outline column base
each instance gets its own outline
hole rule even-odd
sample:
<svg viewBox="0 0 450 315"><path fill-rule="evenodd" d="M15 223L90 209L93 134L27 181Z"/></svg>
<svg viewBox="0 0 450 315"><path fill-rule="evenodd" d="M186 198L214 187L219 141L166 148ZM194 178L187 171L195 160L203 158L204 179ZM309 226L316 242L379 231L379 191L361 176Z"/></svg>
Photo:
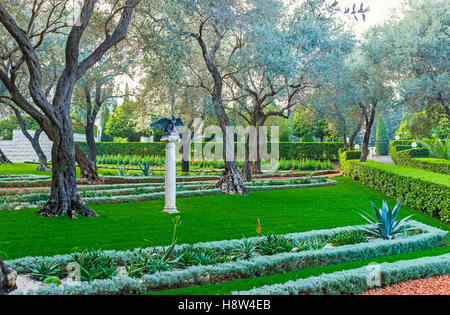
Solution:
<svg viewBox="0 0 450 315"><path fill-rule="evenodd" d="M169 214L173 214L180 213L177 209L178 208L165 207L163 211L164 212Z"/></svg>

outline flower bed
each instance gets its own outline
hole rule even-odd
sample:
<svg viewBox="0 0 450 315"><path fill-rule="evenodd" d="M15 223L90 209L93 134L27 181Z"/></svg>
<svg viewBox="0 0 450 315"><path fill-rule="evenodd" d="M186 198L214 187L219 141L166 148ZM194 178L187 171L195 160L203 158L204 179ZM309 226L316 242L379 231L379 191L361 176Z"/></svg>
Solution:
<svg viewBox="0 0 450 315"><path fill-rule="evenodd" d="M417 259L377 265L380 272L379 282L367 280L374 278L374 269L366 267L332 273L314 277L287 282L283 284L270 285L245 291L233 292L232 295L323 295L354 294L360 293L376 287L376 284L383 286L388 286L402 281L450 274L450 254L440 255L442 256L430 257L424 257Z"/></svg>
<svg viewBox="0 0 450 315"><path fill-rule="evenodd" d="M442 246L446 242L447 232L410 220L409 225L421 233L405 236L392 240L377 239L368 243L359 237L355 237L355 243L329 248L325 244L329 244L340 233L356 233L360 227L355 226L283 235L205 243L176 245L166 248L161 247L141 249L130 251L106 251L94 254L117 267L128 265L126 273L110 274L109 278L82 281L74 284L64 283L60 286L54 285L42 286L27 294L123 294L144 293L157 290L223 282L236 279L275 274L314 267L357 261L427 249ZM74 255L62 255L50 257L29 257L5 262L8 266L18 271L19 274L27 274L42 263L53 265L65 265L75 260L79 261L80 254ZM149 258L166 257L169 250L171 255L164 267L142 275L130 267ZM170 267L170 261L178 263L183 259L188 260L190 256L186 254L195 252L202 257L203 263L187 264L183 268L179 265ZM260 254L246 257L250 253L248 249L253 242ZM216 258L208 261L207 256ZM24 294L20 291L14 294Z"/></svg>

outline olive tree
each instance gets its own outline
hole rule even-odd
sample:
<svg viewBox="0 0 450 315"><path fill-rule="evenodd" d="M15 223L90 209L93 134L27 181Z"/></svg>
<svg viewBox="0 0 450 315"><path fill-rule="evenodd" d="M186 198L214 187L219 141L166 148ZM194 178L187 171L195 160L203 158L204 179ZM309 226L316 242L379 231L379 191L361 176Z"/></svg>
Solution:
<svg viewBox="0 0 450 315"><path fill-rule="evenodd" d="M53 142L52 153L53 170L50 199L38 213L44 216L57 216L66 215L74 219L79 214L86 216L97 216L95 212L87 207L81 199L77 191L75 161L76 157L81 168L95 168L74 143L70 113L73 91L78 80L94 65L99 61L106 52L124 39L135 7L139 1L134 0L103 2L95 0L83 0L78 18L71 26L64 22L64 18L68 15L69 9L66 1L47 1L35 0L32 4L24 3L24 11L18 12L14 6L0 4L0 18L2 37L6 37L11 44L2 49L2 58L9 61L8 66L0 69L0 79L9 92L9 99L18 107L35 119L41 128ZM39 49L44 46L46 38L56 35L65 39L61 42L64 66L57 80L51 100L45 94L43 84L43 71L45 67L39 56ZM93 50L81 55L80 43L83 36L96 10L110 12L104 22L104 37ZM23 72L28 76L28 91L22 91L16 83L17 76Z"/></svg>

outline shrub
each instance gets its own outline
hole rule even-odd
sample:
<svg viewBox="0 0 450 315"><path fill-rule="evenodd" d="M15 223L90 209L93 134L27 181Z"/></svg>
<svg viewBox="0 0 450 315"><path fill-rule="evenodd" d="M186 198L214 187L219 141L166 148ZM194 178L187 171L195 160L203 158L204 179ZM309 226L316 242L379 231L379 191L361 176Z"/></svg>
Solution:
<svg viewBox="0 0 450 315"><path fill-rule="evenodd" d="M390 145L391 151L391 156L394 162L399 165L410 167L420 168L429 171L444 174L450 175L450 161L443 159L429 158L430 154L429 150L426 148L420 148L412 149L411 146L395 145L398 141L391 141Z"/></svg>
<svg viewBox="0 0 450 315"><path fill-rule="evenodd" d="M340 246L353 244L364 243L368 242L368 240L362 231L344 231L335 234L331 236L330 241L333 246Z"/></svg>
<svg viewBox="0 0 450 315"><path fill-rule="evenodd" d="M297 143L287 142L279 142L279 148L280 158L296 160L303 158L319 160L338 160L338 149L344 147L343 143L339 142L301 142ZM142 157L147 156L165 156L165 143L160 142L146 143L138 143L140 142L130 143L104 142L98 142L97 147L99 156L110 155L137 155ZM88 151L87 142L75 142L86 154ZM192 149L194 145L192 144Z"/></svg>
<svg viewBox="0 0 450 315"><path fill-rule="evenodd" d="M427 148L430 153L430 156L434 158L443 159L450 159L450 137L448 137L445 141L441 141L438 136L434 135L433 135L432 139L424 139L419 143L421 143L423 147Z"/></svg>
<svg viewBox="0 0 450 315"><path fill-rule="evenodd" d="M385 123L384 119L382 115L379 115L377 120L376 139L376 145L375 143L376 151L377 155L384 155L382 156L388 155L389 151L388 140Z"/></svg>
<svg viewBox="0 0 450 315"><path fill-rule="evenodd" d="M360 181L364 184L385 194L403 202L409 207L430 215L439 217L442 222L446 223L450 223L450 181L448 175L437 174L417 169L369 161L364 163L353 160L341 161L341 167L345 173Z"/></svg>

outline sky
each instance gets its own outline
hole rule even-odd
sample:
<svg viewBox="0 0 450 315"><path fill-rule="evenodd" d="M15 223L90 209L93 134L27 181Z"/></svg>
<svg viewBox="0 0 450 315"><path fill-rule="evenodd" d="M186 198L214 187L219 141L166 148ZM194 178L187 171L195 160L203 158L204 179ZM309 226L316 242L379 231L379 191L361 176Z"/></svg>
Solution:
<svg viewBox="0 0 450 315"><path fill-rule="evenodd" d="M382 24L389 18L393 11L401 9L404 2L404 0L367 0L363 1L352 0L338 0L339 4L341 8L353 6L353 2L357 4L358 9L362 1L364 4L364 9L368 6L370 7L370 11L366 14L367 16L366 22L358 22L354 21L355 32L359 35L367 30L371 27L377 25Z"/></svg>

